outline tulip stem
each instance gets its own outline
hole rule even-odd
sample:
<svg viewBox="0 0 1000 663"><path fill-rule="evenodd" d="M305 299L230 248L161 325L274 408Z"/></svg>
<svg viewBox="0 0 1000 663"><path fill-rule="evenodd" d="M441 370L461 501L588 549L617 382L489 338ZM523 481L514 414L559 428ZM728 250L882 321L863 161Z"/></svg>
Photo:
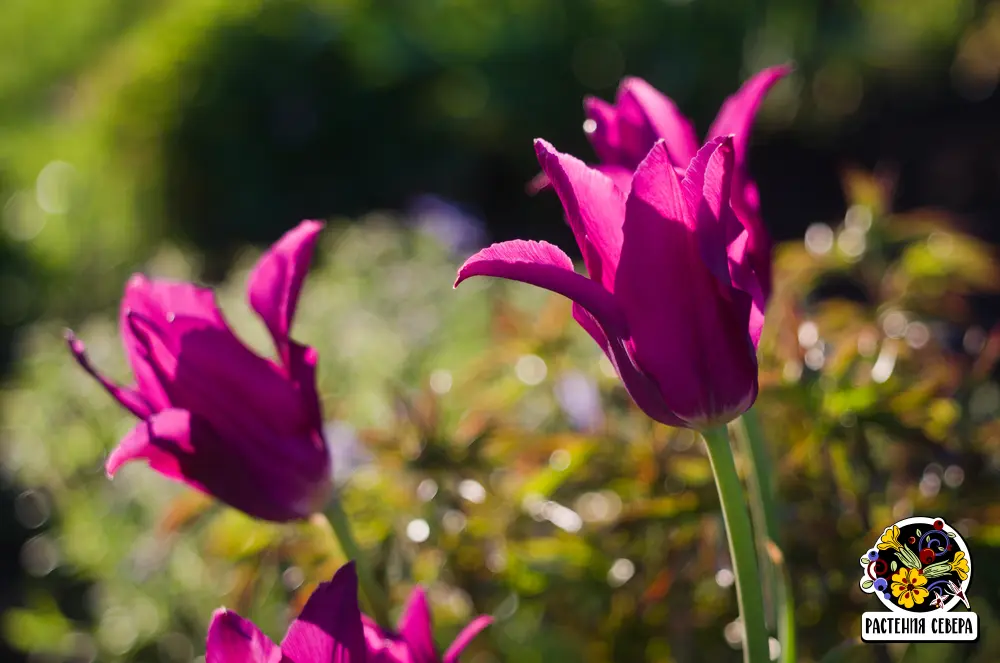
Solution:
<svg viewBox="0 0 1000 663"><path fill-rule="evenodd" d="M784 663L796 663L796 642L794 601L789 574L780 545L781 538L777 515L777 505L773 480L773 467L760 422L755 411L751 409L742 415L739 420L731 424L738 444L750 462L748 485L750 497L751 512L758 541L758 553L764 566L769 583L771 600L776 607L778 640L781 646L780 660Z"/></svg>
<svg viewBox="0 0 1000 663"><path fill-rule="evenodd" d="M716 483L725 524L735 580L738 607L742 622L743 663L770 663L769 640L758 563L750 517L747 510L745 494L736 467L728 432L725 425L702 431Z"/></svg>
<svg viewBox="0 0 1000 663"><path fill-rule="evenodd" d="M376 579L368 556L362 551L355 538L347 515L343 509L339 497L335 497L326 512L327 518L345 556L355 562L360 587L376 622L382 627L388 629L392 628L389 616L387 599Z"/></svg>

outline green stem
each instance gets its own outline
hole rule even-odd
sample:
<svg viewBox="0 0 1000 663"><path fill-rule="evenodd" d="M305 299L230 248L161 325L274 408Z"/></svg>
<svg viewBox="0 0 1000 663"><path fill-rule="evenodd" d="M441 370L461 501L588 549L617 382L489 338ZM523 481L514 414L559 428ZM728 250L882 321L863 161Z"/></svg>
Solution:
<svg viewBox="0 0 1000 663"><path fill-rule="evenodd" d="M727 429L723 426L702 431L715 479L725 523L735 579L737 599L743 627L743 653L744 663L769 663L769 637L765 620L765 613L757 558L750 518L745 505L745 495L737 472Z"/></svg>
<svg viewBox="0 0 1000 663"><path fill-rule="evenodd" d="M392 628L389 616L387 599L376 579L370 564L369 557L364 554L354 537L350 523L340 501L339 497L334 497L326 513L327 519L336 537L345 556L350 560L354 561L358 576L359 584L373 617L382 628Z"/></svg>
<svg viewBox="0 0 1000 663"><path fill-rule="evenodd" d="M794 604L789 573L784 561L780 545L781 540L777 514L777 503L773 481L773 468L760 422L755 411L751 409L732 425L742 451L751 463L748 481L751 509L758 545L758 553L761 558L770 590L770 602L776 609L778 639L781 647L781 662L786 663L796 663L796 637Z"/></svg>

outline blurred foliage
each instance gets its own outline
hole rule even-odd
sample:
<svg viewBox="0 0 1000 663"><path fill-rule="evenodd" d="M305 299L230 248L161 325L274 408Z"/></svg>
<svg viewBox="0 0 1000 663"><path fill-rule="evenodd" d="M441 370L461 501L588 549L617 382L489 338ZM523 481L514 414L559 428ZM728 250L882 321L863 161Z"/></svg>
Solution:
<svg viewBox="0 0 1000 663"><path fill-rule="evenodd" d="M728 554L707 458L695 433L655 425L632 406L605 359L572 320L568 302L517 284L482 280L448 292L460 255L440 224L371 216L327 231L303 295L294 336L320 350L320 385L345 506L399 609L414 582L428 586L442 645L475 613L491 613L498 620L466 655L466 661L737 661L740 654L728 643L737 606L725 576ZM791 569L800 630L800 661L815 661L837 646L845 661L993 661L1000 653L1000 516L994 492L1000 469L1000 388L992 377L1000 349L1000 334L971 326L966 296L995 287L997 264L989 251L940 214L891 212L891 181L849 172L844 183L851 206L840 224L811 226L804 241L778 250L776 289L762 346L762 391L758 406L776 458L786 561ZM221 603L238 610L278 638L291 612L345 560L322 520L287 527L258 523L168 482L142 466L129 466L111 483L101 472L105 454L133 422L71 362L57 328L44 323L27 336L16 380L3 397L3 476L23 486L18 518L37 533L22 549L22 564L32 577L25 606L3 616L3 635L23 650L52 653L56 660L186 662L200 654L209 613ZM969 597L983 622L978 645L922 645L884 649L851 646L871 599L858 589L857 560L887 524L911 514L934 514L955 523L973 551L975 574ZM254 255L243 254L233 277L220 287L220 305L245 340L268 353L268 336L245 306L244 279ZM126 375L113 318L98 316L79 329L96 363L123 379ZM143 268L155 276L189 277L192 267L176 249L165 249Z"/></svg>

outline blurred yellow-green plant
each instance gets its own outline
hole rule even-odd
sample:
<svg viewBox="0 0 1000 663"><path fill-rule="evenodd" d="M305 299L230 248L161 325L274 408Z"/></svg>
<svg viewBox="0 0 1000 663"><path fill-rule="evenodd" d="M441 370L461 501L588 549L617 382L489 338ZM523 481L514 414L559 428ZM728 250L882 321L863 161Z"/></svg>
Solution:
<svg viewBox="0 0 1000 663"><path fill-rule="evenodd" d="M428 586L442 642L475 612L491 613L497 621L466 655L470 661L736 661L739 636L726 544L707 458L695 433L652 424L631 405L607 361L571 320L569 303L514 284L485 282L450 291L458 256L427 227L376 214L326 232L299 308L296 336L320 350L320 387L346 509L398 608L414 582ZM1000 391L994 378L1000 335L970 325L969 298L999 284L993 253L940 214L891 212L891 182L854 171L844 178L849 207L841 222L811 225L803 241L781 246L776 257L776 285L762 347L760 413L774 456L784 562L791 573L801 661L817 661L831 648L846 661L994 661L999 654L1000 518L994 494L1000 466ZM3 615L3 635L21 650L50 653L56 660L187 661L201 654L208 614L224 603L276 636L313 588L345 561L332 535L319 521L287 526L258 523L168 482L142 466L130 466L110 483L101 471L105 455L130 424L129 418L82 374L62 346L60 328L42 323L25 338L18 373L3 395L3 473L22 487L22 517L38 532L23 548L22 562L32 578L27 604ZM955 523L973 550L977 573L969 595L983 622L979 645L917 645L884 651L852 646L869 599L857 588L856 559L887 524L911 514L935 514ZM268 336L244 306L244 277L253 255L242 255L235 273L220 288L220 304L245 340L265 350ZM126 375L112 317L96 316L81 330L95 362ZM149 274L190 278L192 267L177 250L163 250L144 267Z"/></svg>

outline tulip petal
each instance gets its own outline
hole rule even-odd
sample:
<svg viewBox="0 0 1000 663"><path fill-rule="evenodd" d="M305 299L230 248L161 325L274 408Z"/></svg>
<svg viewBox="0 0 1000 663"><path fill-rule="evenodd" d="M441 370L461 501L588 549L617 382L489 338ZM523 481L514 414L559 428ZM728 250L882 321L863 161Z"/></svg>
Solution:
<svg viewBox="0 0 1000 663"><path fill-rule="evenodd" d="M513 240L491 245L468 259L459 269L455 287L468 278L475 276L490 276L518 281L546 289L564 296L580 305L604 325L620 328L623 320L611 294L594 281L574 271L572 261L563 251L553 245L543 241Z"/></svg>
<svg viewBox="0 0 1000 663"><path fill-rule="evenodd" d="M543 172L540 172L529 181L525 188L528 195L534 196L548 188L551 185L547 175Z"/></svg>
<svg viewBox="0 0 1000 663"><path fill-rule="evenodd" d="M297 391L280 369L273 363L256 355L239 341L221 318L213 319L176 314L168 318L150 318L132 311L126 321L134 346L137 360L147 364L167 395L171 406L189 410L211 422L221 434L257 439L264 433L293 436L309 430L308 414Z"/></svg>
<svg viewBox="0 0 1000 663"><path fill-rule="evenodd" d="M289 359L288 339L302 286L309 268L314 248L324 224L318 221L306 220L286 233L261 257L251 272L248 281L248 296L251 307L261 317L271 334L279 354L286 366Z"/></svg>
<svg viewBox="0 0 1000 663"><path fill-rule="evenodd" d="M185 410L168 408L137 424L120 442L106 460L106 473L112 478L123 464L136 460L145 460L151 468L169 479L181 482L212 496L254 517L280 522L307 517L312 511L313 503L322 497L324 464L315 459L309 475L301 473L302 462L294 462L294 455L292 462L285 462L259 445L242 445L219 435L205 420ZM285 447L299 446L296 440L283 441Z"/></svg>
<svg viewBox="0 0 1000 663"><path fill-rule="evenodd" d="M593 169L603 174L612 180L615 185L625 197L631 189L631 181L634 170L622 166L606 164L593 165Z"/></svg>
<svg viewBox="0 0 1000 663"><path fill-rule="evenodd" d="M476 618L463 629L448 648L442 659L442 663L457 663L460 655L476 636L493 622L493 617L483 615Z"/></svg>
<svg viewBox="0 0 1000 663"><path fill-rule="evenodd" d="M307 411L312 427L317 430L322 428L323 422L319 396L316 386L316 374L318 359L318 353L314 348L298 344L290 339L288 343L289 353L288 366L289 378L299 391L302 402Z"/></svg>
<svg viewBox="0 0 1000 663"><path fill-rule="evenodd" d="M694 156L698 147L697 137L692 123L679 110L673 101L644 80L634 77L627 77L621 83L617 97L618 120L621 144L633 155L632 167L637 166L645 157L649 150L658 139L664 139L671 162L676 166L685 167Z"/></svg>
<svg viewBox="0 0 1000 663"><path fill-rule="evenodd" d="M364 663L366 659L366 647L360 609L358 605L358 582L354 563L350 562L338 570L330 582L322 583L311 595L300 615L291 625L281 646L287 663Z"/></svg>
<svg viewBox="0 0 1000 663"><path fill-rule="evenodd" d="M182 456L194 454L194 445L192 441L192 414L184 410L168 408L139 423L125 436L111 453L106 462L106 473L112 478L121 466L131 461L141 459L147 460L151 468L171 479L192 483L182 467ZM204 435L212 435L209 428L198 432ZM205 490L204 486L198 482L195 487Z"/></svg>
<svg viewBox="0 0 1000 663"><path fill-rule="evenodd" d="M412 663L435 663L438 659L437 651L433 639L431 615L425 592L422 588L418 587L413 590L403 611L398 626L399 633L406 643L412 658Z"/></svg>
<svg viewBox="0 0 1000 663"><path fill-rule="evenodd" d="M280 663L282 655L281 649L276 645L251 622L230 611L224 609L214 612L208 631L205 661L209 663Z"/></svg>
<svg viewBox="0 0 1000 663"><path fill-rule="evenodd" d="M622 237L621 225L625 210L625 196L613 180L574 157L558 152L550 143L538 138L535 142L535 150L542 169L548 176L562 203L569 223L583 255L589 276L603 285L611 293L621 249Z"/></svg>
<svg viewBox="0 0 1000 663"><path fill-rule="evenodd" d="M584 111L586 119L593 123L592 130L586 131L586 135L599 159L604 163L622 166L631 169L631 165L622 158L620 139L618 128L617 110L610 104L599 98L589 96L584 99Z"/></svg>
<svg viewBox="0 0 1000 663"><path fill-rule="evenodd" d="M700 149L687 170L682 185L686 203L695 216L695 228L702 258L721 286L723 297L730 299L728 291L735 287L749 295L753 303L748 328L753 345L757 347L763 324L765 303L762 290L748 256L748 232L737 217L730 203L735 170L733 136L715 138Z"/></svg>
<svg viewBox="0 0 1000 663"><path fill-rule="evenodd" d="M757 274L765 301L769 298L772 284L771 241L760 214L758 197L756 187L750 178L746 168L748 148L753 121L763 99L775 84L793 71L792 65L782 65L763 70L745 82L740 89L724 102L708 133L709 139L719 136L733 134L734 140L736 171L737 175L734 183L733 200L737 213L749 232L749 261Z"/></svg>
<svg viewBox="0 0 1000 663"><path fill-rule="evenodd" d="M686 205L684 194L663 142L659 141L636 171L627 205L622 256L615 287L615 297L623 309L631 336L629 344L630 354L659 387L668 408L692 426L701 426L721 414L741 413L748 398L756 398L756 357L747 331L751 305L750 297L737 289L728 300L720 295L719 283L702 256L697 219Z"/></svg>
<svg viewBox="0 0 1000 663"><path fill-rule="evenodd" d="M792 65L780 65L763 70L746 81L737 92L730 96L722 105L707 134L709 140L721 136L734 134L735 156L737 167L742 168L745 162L751 129L756 114L763 99L775 84L793 71Z"/></svg>
<svg viewBox="0 0 1000 663"><path fill-rule="evenodd" d="M168 322L179 316L203 321L205 325L224 325L211 290L186 283L167 280L150 280L140 274L135 274L128 281L121 304L119 325L127 357L135 375L138 388L154 411L170 407L172 403L156 369L145 354L143 345L133 333L133 326L129 320L134 314L148 319Z"/></svg>
<svg viewBox="0 0 1000 663"><path fill-rule="evenodd" d="M731 206L731 193L735 175L733 136L717 137L704 145L690 164L681 183L686 204L694 216L694 229L697 235L702 258L721 284L727 287L737 287L756 298L760 297L759 287L753 269L746 263L747 251L746 240L748 233Z"/></svg>
<svg viewBox="0 0 1000 663"><path fill-rule="evenodd" d="M565 296L574 302L574 317L605 352L616 368L630 394L638 406L651 417L671 426L681 422L666 409L657 387L633 359L626 344L629 335L623 314L613 296L596 283L573 271L572 261L558 248L546 242L514 240L493 245L468 259L460 269L455 287L469 277L481 275L510 279L541 287Z"/></svg>
<svg viewBox="0 0 1000 663"><path fill-rule="evenodd" d="M153 412L149 404L140 392L133 388L122 386L113 382L94 368L87 357L85 344L75 336L71 330L66 330L64 335L70 350L79 365L103 386L105 390L123 406L139 418L144 419Z"/></svg>
<svg viewBox="0 0 1000 663"><path fill-rule="evenodd" d="M655 420L670 426L684 426L684 422L670 411L666 406L658 386L650 379L636 363L631 354L624 333L609 335L589 312L578 304L573 303L573 318L581 325L602 349L612 364L623 383L624 387L638 407L648 416Z"/></svg>

